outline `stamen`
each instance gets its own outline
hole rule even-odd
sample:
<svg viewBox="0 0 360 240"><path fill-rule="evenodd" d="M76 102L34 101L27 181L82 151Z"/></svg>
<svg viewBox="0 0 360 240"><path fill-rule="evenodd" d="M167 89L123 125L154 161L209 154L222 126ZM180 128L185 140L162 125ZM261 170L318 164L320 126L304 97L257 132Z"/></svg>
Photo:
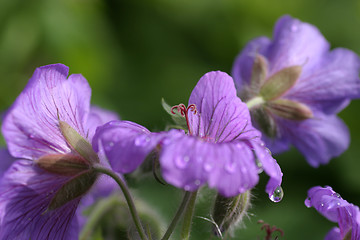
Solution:
<svg viewBox="0 0 360 240"><path fill-rule="evenodd" d="M187 107L183 104L178 104L180 105L176 105L171 108L171 113L173 114L177 114L173 111L176 109L180 115L186 119L186 121L188 129L190 135L192 134L190 128L188 117L188 112L191 111L195 114L197 114L196 104L191 104Z"/></svg>

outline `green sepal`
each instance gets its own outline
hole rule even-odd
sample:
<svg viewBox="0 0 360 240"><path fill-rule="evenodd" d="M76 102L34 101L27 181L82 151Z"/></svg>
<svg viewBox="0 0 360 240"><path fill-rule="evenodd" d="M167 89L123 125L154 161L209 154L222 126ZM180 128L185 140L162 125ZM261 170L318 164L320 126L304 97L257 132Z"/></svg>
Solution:
<svg viewBox="0 0 360 240"><path fill-rule="evenodd" d="M261 131L267 136L271 138L273 138L277 136L278 128L277 130L277 125L274 119L271 115L270 111L269 111L265 108L262 105L261 107L252 109L251 114L251 119L253 119L257 124Z"/></svg>
<svg viewBox="0 0 360 240"><path fill-rule="evenodd" d="M75 176L84 171L90 168L89 163L79 155L75 155L71 153L67 154L51 154L45 155L36 160L35 161L36 165L41 168L48 172L61 175L64 176Z"/></svg>
<svg viewBox="0 0 360 240"><path fill-rule="evenodd" d="M284 94L291 88L293 87L300 75L302 70L302 66L292 66L283 69L277 72L268 78L268 79L262 86L260 90L260 94L266 101L275 99L280 97Z"/></svg>
<svg viewBox="0 0 360 240"><path fill-rule="evenodd" d="M94 171L87 171L71 179L63 185L61 187L55 194L55 195L52 199L46 211L49 211L54 210L79 197L85 194L91 187L94 183L97 178L98 174Z"/></svg>
<svg viewBox="0 0 360 240"><path fill-rule="evenodd" d="M252 67L252 71L250 84L250 88L253 93L257 93L260 91L259 90L264 83L266 79L268 72L268 67L266 59L261 55L257 54L254 60L253 66Z"/></svg>
<svg viewBox="0 0 360 240"><path fill-rule="evenodd" d="M313 113L311 109L307 106L305 104L287 99L277 99L277 100L266 102L266 106L272 113L277 115L280 117L291 120L299 120L297 121L308 119L313 117Z"/></svg>
<svg viewBox="0 0 360 240"><path fill-rule="evenodd" d="M71 147L74 150L92 164L97 163L99 163L99 159L98 156L93 149L91 144L85 139L74 129L67 123L63 121L59 121L59 124L60 130L67 142Z"/></svg>
<svg viewBox="0 0 360 240"><path fill-rule="evenodd" d="M222 233L227 232L229 229L237 226L239 222L241 222L243 218L247 213L250 206L250 200L251 196L250 191L247 191L234 197L227 198L222 196L218 194L216 199L213 211L213 215L214 221L217 224L218 228L213 231L216 235L219 229Z"/></svg>

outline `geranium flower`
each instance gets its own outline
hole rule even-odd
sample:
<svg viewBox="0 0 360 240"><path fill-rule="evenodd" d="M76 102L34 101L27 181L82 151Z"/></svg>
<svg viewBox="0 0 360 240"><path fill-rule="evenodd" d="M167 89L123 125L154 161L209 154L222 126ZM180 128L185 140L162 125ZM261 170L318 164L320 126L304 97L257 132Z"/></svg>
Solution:
<svg viewBox="0 0 360 240"><path fill-rule="evenodd" d="M305 205L308 207L313 207L321 214L329 220L338 223L339 227L335 227L326 235L325 240L353 240L360 239L360 212L358 207L352 204L341 198L339 194L332 190L332 188L328 186L324 188L319 186L311 188L308 192L308 197L305 201Z"/></svg>
<svg viewBox="0 0 360 240"><path fill-rule="evenodd" d="M133 171L152 150L160 150L159 159L162 171L162 175L167 182L179 188L183 188L187 191L194 191L205 184L212 188L216 188L222 195L228 197L240 194L254 187L259 179L258 175L262 169L271 177L266 189L273 201L280 201L282 192L281 185L282 174L277 162L273 159L261 140L261 133L252 126L248 109L236 95L236 91L232 78L224 72L209 72L201 78L192 92L187 108L183 103L172 108L173 113L179 112L185 119L188 127L187 134L181 130L172 130L168 132L152 133L142 126L129 122L114 121L98 128L93 141L94 149L102 145L108 158L114 169L123 170L118 167L126 165L130 167L124 172Z"/></svg>
<svg viewBox="0 0 360 240"><path fill-rule="evenodd" d="M360 97L360 87L359 72L360 62L358 56L350 50L339 48L330 51L329 44L316 27L285 15L275 24L273 40L263 37L256 38L249 43L235 60L233 67L233 75L238 92L238 96L246 102L251 110L253 123L264 132L263 139L273 153L278 153L289 149L290 145L294 145L306 158L310 165L316 167L322 164L326 164L333 157L339 156L349 147L349 132L342 120L335 115L346 107L351 99Z"/></svg>
<svg viewBox="0 0 360 240"><path fill-rule="evenodd" d="M67 80L69 68L61 64L55 64L37 68L23 91L5 116L2 127L2 132L12 157L20 159L14 162L2 178L0 182L0 239L78 239L80 213L76 211L80 201L98 181L99 175L90 167L95 164L106 164L100 156L94 152L90 143L97 126L103 124L107 121L117 119L115 114L90 106L91 90L85 78L79 74L70 75Z"/></svg>

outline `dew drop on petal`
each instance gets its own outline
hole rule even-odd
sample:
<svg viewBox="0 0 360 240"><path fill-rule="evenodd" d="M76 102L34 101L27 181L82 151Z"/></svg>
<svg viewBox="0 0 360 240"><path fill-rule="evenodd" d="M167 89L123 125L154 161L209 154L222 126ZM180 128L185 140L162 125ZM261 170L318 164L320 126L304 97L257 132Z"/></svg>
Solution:
<svg viewBox="0 0 360 240"><path fill-rule="evenodd" d="M236 163L234 162L228 162L225 166L225 170L229 173L234 173L236 170Z"/></svg>
<svg viewBox="0 0 360 240"><path fill-rule="evenodd" d="M255 158L255 162L258 169L258 174L262 173L263 171L263 165L259 159L257 158Z"/></svg>
<svg viewBox="0 0 360 240"><path fill-rule="evenodd" d="M189 185L185 185L184 188L185 191L189 191L191 189Z"/></svg>
<svg viewBox="0 0 360 240"><path fill-rule="evenodd" d="M332 196L337 198L341 198L341 195L338 193L334 192L332 195Z"/></svg>
<svg viewBox="0 0 360 240"><path fill-rule="evenodd" d="M203 166L203 167L206 172L210 172L213 168L213 165L210 163L205 163Z"/></svg>
<svg viewBox="0 0 360 240"><path fill-rule="evenodd" d="M149 144L150 140L150 137L145 135L142 135L138 137L135 140L135 145L138 146L146 146L148 142Z"/></svg>
<svg viewBox="0 0 360 240"><path fill-rule="evenodd" d="M298 28L297 24L293 24L291 27L291 31L294 32L295 32L299 29Z"/></svg>
<svg viewBox="0 0 360 240"><path fill-rule="evenodd" d="M201 182L198 178L197 181L196 179L194 183L197 187L198 186L202 183Z"/></svg>
<svg viewBox="0 0 360 240"><path fill-rule="evenodd" d="M176 156L175 162L176 166L181 169L187 168L185 167L187 166L189 161L190 161L190 157L188 156L178 156L177 158Z"/></svg>
<svg viewBox="0 0 360 240"><path fill-rule="evenodd" d="M282 200L284 193L282 188L280 187L282 186L278 186L274 191L272 195L270 196L270 200L274 202L280 202Z"/></svg>

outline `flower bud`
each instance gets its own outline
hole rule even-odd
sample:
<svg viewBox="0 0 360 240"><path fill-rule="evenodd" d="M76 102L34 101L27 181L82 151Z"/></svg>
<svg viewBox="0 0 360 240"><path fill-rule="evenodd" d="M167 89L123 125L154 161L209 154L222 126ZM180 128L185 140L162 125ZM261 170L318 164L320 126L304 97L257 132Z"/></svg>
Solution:
<svg viewBox="0 0 360 240"><path fill-rule="evenodd" d="M213 216L214 220L218 227L217 229L213 229L216 235L220 235L219 230L222 233L227 231L231 228L235 227L243 218L246 214L248 209L250 206L250 200L251 196L250 191L247 191L234 197L228 198L222 196L218 194L215 203L213 211Z"/></svg>

